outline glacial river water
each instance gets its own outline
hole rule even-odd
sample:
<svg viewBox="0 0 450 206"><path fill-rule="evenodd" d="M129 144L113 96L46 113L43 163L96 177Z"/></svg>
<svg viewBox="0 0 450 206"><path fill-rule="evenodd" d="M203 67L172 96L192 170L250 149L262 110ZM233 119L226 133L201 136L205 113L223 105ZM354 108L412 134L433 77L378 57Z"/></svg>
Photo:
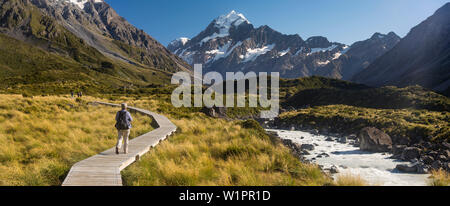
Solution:
<svg viewBox="0 0 450 206"><path fill-rule="evenodd" d="M330 136L314 135L306 132L298 131L274 130L267 130L277 132L282 139L290 139L299 144L311 144L315 145L315 149L305 156L306 159L318 165L322 165L324 169L330 168L335 165L338 169L339 173L334 175L334 177L345 174L358 175L371 185L384 186L426 186L429 180L429 175L400 173L393 169L397 166L395 165L405 163L397 160L391 159L392 154L373 153L360 151L358 148L350 144L346 144L335 141L325 141ZM328 157L317 158L318 154L326 153L330 156Z"/></svg>

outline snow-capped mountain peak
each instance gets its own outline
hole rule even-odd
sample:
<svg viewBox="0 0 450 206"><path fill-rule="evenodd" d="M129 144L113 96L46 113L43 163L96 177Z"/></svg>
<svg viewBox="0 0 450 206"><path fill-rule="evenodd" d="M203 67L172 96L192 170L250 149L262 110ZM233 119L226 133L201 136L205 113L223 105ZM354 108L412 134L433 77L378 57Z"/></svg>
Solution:
<svg viewBox="0 0 450 206"><path fill-rule="evenodd" d="M185 37L181 37L179 38L175 40L174 40L168 44L168 48L181 47L187 44L190 40L189 38Z"/></svg>
<svg viewBox="0 0 450 206"><path fill-rule="evenodd" d="M207 42L211 40L215 40L219 38L223 38L229 36L230 34L230 29L233 27L239 27L242 23L250 24L250 23L243 14L237 12L233 10L229 13L218 17L212 22L208 28L212 28L213 29L208 31L210 31L209 35L204 37L200 42L200 46Z"/></svg>
<svg viewBox="0 0 450 206"><path fill-rule="evenodd" d="M75 5L82 9L84 9L85 4L91 0L59 0L60 1L61 1L74 4ZM92 0L95 3L101 3L104 1L102 0Z"/></svg>
<svg viewBox="0 0 450 206"><path fill-rule="evenodd" d="M251 24L250 23L244 15L235 11L236 10L232 10L231 12L226 15L223 15L215 19L215 26L219 28L227 28L229 29L232 25L237 26L245 22L249 24Z"/></svg>
<svg viewBox="0 0 450 206"><path fill-rule="evenodd" d="M180 37L182 38L177 39L183 46L191 39L184 37Z"/></svg>
<svg viewBox="0 0 450 206"><path fill-rule="evenodd" d="M235 11L218 17L209 24L206 29L185 43L178 39L169 44L167 48L191 65L199 63L204 65L204 72L216 71L222 74L239 71L246 72L252 71L256 72L279 71L282 78L295 78L314 75L348 79L376 58L383 54L396 44L395 38L388 42L389 38L381 38L382 34L377 34L377 40L364 41L354 47L337 42L331 42L324 36L312 36L305 41L298 35L287 35L276 31L267 26L261 26L256 28L247 20L245 16ZM396 36L390 33L388 36Z"/></svg>

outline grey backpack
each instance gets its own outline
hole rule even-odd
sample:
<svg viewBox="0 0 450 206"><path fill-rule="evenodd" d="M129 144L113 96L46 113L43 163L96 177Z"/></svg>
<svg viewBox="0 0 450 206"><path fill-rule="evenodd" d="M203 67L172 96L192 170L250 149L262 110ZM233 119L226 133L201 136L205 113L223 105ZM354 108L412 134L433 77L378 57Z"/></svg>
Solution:
<svg viewBox="0 0 450 206"><path fill-rule="evenodd" d="M119 113L118 120L115 125L116 129L121 130L126 130L130 129L129 126L127 118L127 112L125 111L120 111Z"/></svg>

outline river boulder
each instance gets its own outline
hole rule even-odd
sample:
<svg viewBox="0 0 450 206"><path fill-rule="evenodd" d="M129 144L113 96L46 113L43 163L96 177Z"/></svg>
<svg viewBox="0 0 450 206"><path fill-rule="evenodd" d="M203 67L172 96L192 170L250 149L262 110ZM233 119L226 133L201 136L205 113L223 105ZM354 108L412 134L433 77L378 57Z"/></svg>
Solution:
<svg viewBox="0 0 450 206"><path fill-rule="evenodd" d="M441 169L443 165L441 161L439 160L437 160L431 164L431 168L435 170L437 170Z"/></svg>
<svg viewBox="0 0 450 206"><path fill-rule="evenodd" d="M334 166L333 165L330 169L330 173L332 174L336 174L340 172L339 171L338 167Z"/></svg>
<svg viewBox="0 0 450 206"><path fill-rule="evenodd" d="M348 136L348 139L351 140L356 140L357 139L357 135L356 134L352 134Z"/></svg>
<svg viewBox="0 0 450 206"><path fill-rule="evenodd" d="M405 145L395 145L394 147L393 145L393 149L392 151L393 155L400 155L400 157L403 153L403 151L408 147Z"/></svg>
<svg viewBox="0 0 450 206"><path fill-rule="evenodd" d="M340 143L346 144L347 142L347 137L340 137L338 141Z"/></svg>
<svg viewBox="0 0 450 206"><path fill-rule="evenodd" d="M421 149L420 149L416 147L408 147L404 149L402 155L402 159L406 161L410 161L414 159L419 159L421 154Z"/></svg>
<svg viewBox="0 0 450 206"><path fill-rule="evenodd" d="M314 129L310 131L312 132L311 133L315 135L319 135L320 134L319 131L320 130Z"/></svg>
<svg viewBox="0 0 450 206"><path fill-rule="evenodd" d="M322 153L318 155L317 158L321 158L330 157L330 155L326 153Z"/></svg>
<svg viewBox="0 0 450 206"><path fill-rule="evenodd" d="M401 172L405 173L409 173L426 174L427 172L427 170L423 164L419 162L415 162L417 163L403 164L401 164L397 165L396 169Z"/></svg>
<svg viewBox="0 0 450 206"><path fill-rule="evenodd" d="M376 128L372 127L366 127L361 130L359 134L358 138L360 142L360 149L364 151L375 152L390 152L392 149L392 141L391 137L382 131Z"/></svg>
<svg viewBox="0 0 450 206"><path fill-rule="evenodd" d="M206 107L203 107L200 111L208 116L216 118L225 118L227 116L226 111L227 113L227 108L225 107L214 107L210 108Z"/></svg>
<svg viewBox="0 0 450 206"><path fill-rule="evenodd" d="M442 145L445 149L450 149L450 143L446 142L443 142Z"/></svg>
<svg viewBox="0 0 450 206"><path fill-rule="evenodd" d="M443 162L447 161L447 157L444 155L439 155L437 159L443 161Z"/></svg>
<svg viewBox="0 0 450 206"><path fill-rule="evenodd" d="M305 144L301 145L300 149L302 150L313 151L315 148L315 146L311 144Z"/></svg>
<svg viewBox="0 0 450 206"><path fill-rule="evenodd" d="M426 164L431 165L435 160L432 156L426 155L422 157L423 162Z"/></svg>

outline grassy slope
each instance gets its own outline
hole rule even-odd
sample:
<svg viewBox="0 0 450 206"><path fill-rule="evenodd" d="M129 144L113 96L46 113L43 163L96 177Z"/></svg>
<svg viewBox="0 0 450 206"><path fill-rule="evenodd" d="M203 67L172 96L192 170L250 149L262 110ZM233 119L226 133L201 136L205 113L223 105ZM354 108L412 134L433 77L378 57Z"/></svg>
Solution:
<svg viewBox="0 0 450 206"><path fill-rule="evenodd" d="M158 50L153 51L149 51L143 48L136 47L117 40L111 40L111 42L119 48L119 52L123 53L139 63L139 64L146 65L153 65L157 64L159 69L169 72L177 72L177 66L175 62L169 58L169 57L158 54Z"/></svg>
<svg viewBox="0 0 450 206"><path fill-rule="evenodd" d="M300 108L308 105L313 106L331 105L342 104L367 108L398 109L412 108L415 109L424 109L436 111L450 111L450 99L446 97L425 89L419 86L414 86L403 88L391 87L373 88L362 85L349 82L321 77L310 77L291 80L281 80L280 85L280 92L283 99L283 107L291 107Z"/></svg>
<svg viewBox="0 0 450 206"><path fill-rule="evenodd" d="M0 9L1 26L0 31L2 33L13 34L14 38L25 39L25 41L20 41L0 33L0 35L0 86L0 90L17 93L23 91L38 93L60 94L79 89L89 93L99 92L104 93L122 87L138 87L150 84L162 85L168 83L171 75L166 71L130 64L114 59L108 58L60 25L52 18L47 16L34 6L21 0L5 0Z"/></svg>
<svg viewBox="0 0 450 206"><path fill-rule="evenodd" d="M111 92L113 90L122 86L136 85L135 86L151 84L161 85L166 83L170 77L169 73L135 67L119 62L115 62L115 66L107 71L99 71L90 68L70 58L66 58L61 56L30 45L1 34L0 35L0 43L2 46L0 50L0 90L10 93L20 93L24 91L36 94L48 93L53 94L60 94L67 93L71 90L82 90L86 93Z"/></svg>
<svg viewBox="0 0 450 206"><path fill-rule="evenodd" d="M88 157L96 154L114 146L117 138L114 126L114 119L117 108L98 106L89 106L84 102L77 102L73 99L62 97L42 97L26 98L16 95L0 95L0 185L60 185L73 164ZM135 137L151 130L151 119L145 116L134 114L135 122L131 137Z"/></svg>
<svg viewBox="0 0 450 206"><path fill-rule="evenodd" d="M332 105L328 106L321 106L294 111L285 113L280 116L281 121L287 125L311 125L319 129L328 127L332 130L344 133L352 134L357 134L362 127L371 126L376 127L384 131L395 138L408 138L416 136L420 136L426 138L430 136L432 141L449 141L450 133L450 112L436 112L424 110L404 109L374 109L357 107L342 105Z"/></svg>
<svg viewBox="0 0 450 206"><path fill-rule="evenodd" d="M44 14L37 8L27 1L17 0L5 0L0 8L0 16L2 19L2 29L6 30L6 33L12 33L16 36L23 38L25 37L26 41L31 42L40 47L66 55L83 64L96 65L100 65L102 61L107 60L100 52L84 43L84 41L77 37L62 26L58 24L56 20Z"/></svg>

